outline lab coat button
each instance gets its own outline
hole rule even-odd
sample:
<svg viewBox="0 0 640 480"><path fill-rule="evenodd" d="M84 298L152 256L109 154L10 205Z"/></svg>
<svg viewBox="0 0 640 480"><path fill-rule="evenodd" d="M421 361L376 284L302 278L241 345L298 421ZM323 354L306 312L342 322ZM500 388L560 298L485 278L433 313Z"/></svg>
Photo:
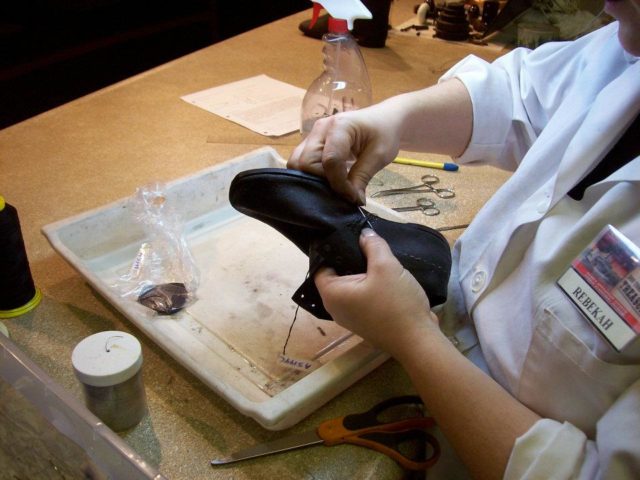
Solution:
<svg viewBox="0 0 640 480"><path fill-rule="evenodd" d="M482 289L485 283L486 279L486 272L482 271L478 271L476 272L475 272L472 278L471 285L471 290L475 293Z"/></svg>
<svg viewBox="0 0 640 480"><path fill-rule="evenodd" d="M543 200L538 203L537 208L538 213L542 214L546 212L548 208L548 200Z"/></svg>

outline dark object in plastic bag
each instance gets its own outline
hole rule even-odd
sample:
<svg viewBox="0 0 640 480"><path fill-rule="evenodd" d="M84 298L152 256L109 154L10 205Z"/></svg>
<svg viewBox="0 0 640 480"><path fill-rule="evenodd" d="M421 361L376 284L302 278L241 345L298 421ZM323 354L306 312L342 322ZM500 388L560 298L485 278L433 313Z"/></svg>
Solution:
<svg viewBox="0 0 640 480"><path fill-rule="evenodd" d="M171 315L181 310L188 302L190 296L184 283L174 282L151 286L145 290L138 296L138 302L147 307L154 310L163 315Z"/></svg>

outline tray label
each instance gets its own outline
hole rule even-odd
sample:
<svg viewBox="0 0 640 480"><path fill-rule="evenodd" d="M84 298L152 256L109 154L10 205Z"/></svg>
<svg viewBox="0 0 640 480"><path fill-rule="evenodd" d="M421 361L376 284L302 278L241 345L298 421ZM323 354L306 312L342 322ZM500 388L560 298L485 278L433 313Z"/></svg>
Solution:
<svg viewBox="0 0 640 480"><path fill-rule="evenodd" d="M278 359L279 359L279 363L289 368L302 371L306 371L311 369L315 366L315 362L307 360L298 359L281 354L279 354Z"/></svg>

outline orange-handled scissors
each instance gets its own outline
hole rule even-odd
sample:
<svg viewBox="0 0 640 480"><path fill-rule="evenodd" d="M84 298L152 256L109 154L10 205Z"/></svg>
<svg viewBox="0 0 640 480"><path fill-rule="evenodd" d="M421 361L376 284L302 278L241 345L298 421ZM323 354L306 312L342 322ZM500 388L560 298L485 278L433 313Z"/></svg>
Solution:
<svg viewBox="0 0 640 480"><path fill-rule="evenodd" d="M422 402L418 396L403 396L389 399L378 404L367 412L349 415L325 421L312 431L257 445L237 452L226 458L212 460L211 465L219 465L319 444L330 446L347 443L366 447L382 453L397 461L402 467L412 470L424 470L435 464L440 454L439 442L426 431L436 425L433 418L415 414L418 410L422 414ZM413 406L412 415L406 415L410 410L406 408L402 411L398 407L409 407Z"/></svg>

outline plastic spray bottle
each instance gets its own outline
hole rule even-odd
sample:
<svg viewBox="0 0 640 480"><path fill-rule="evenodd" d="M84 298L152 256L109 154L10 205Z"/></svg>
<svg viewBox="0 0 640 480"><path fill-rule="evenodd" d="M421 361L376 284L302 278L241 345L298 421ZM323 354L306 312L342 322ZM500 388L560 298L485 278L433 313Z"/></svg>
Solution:
<svg viewBox="0 0 640 480"><path fill-rule="evenodd" d="M309 133L317 120L340 112L358 109L371 104L371 84L365 63L356 41L350 33L355 19L371 19L372 15L366 7L358 0L314 0L313 16L310 27L314 25L323 7L329 15L329 32L323 36L324 72L312 82L303 99L301 111L301 132L304 137Z"/></svg>

